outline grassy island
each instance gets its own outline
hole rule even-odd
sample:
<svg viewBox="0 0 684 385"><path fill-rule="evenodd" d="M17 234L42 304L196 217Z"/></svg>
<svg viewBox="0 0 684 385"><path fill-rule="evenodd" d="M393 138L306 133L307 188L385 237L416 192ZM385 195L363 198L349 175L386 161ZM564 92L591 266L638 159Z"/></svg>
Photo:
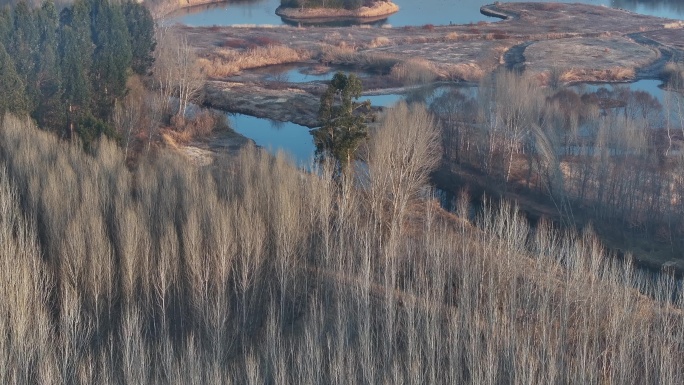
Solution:
<svg viewBox="0 0 684 385"><path fill-rule="evenodd" d="M281 0L281 6L276 9L276 14L284 18L297 21L298 20L323 19L356 18L362 19L367 18L374 18L387 16L397 12L399 8L397 5L390 1L352 0Z"/></svg>

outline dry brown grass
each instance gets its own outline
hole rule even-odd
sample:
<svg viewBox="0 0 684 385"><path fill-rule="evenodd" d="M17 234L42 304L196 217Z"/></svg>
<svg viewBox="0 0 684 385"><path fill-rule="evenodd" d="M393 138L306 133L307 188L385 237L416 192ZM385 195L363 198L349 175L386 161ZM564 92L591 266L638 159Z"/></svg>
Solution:
<svg viewBox="0 0 684 385"><path fill-rule="evenodd" d="M387 37L383 36L379 36L374 38L373 39L367 46L367 48L376 48L386 46L391 44L391 40Z"/></svg>
<svg viewBox="0 0 684 385"><path fill-rule="evenodd" d="M190 138L189 136L183 134L176 131L170 130L166 130L162 129L160 132L160 137L164 145L169 148L177 151L180 147L180 142L189 142Z"/></svg>
<svg viewBox="0 0 684 385"><path fill-rule="evenodd" d="M675 89L681 89L684 84L684 65L679 62L668 62L663 68L661 76L664 78L667 85Z"/></svg>
<svg viewBox="0 0 684 385"><path fill-rule="evenodd" d="M389 73L393 66L401 62L401 59L394 55L378 52L358 51L355 47L344 44L337 46L325 44L319 47L320 56L319 60L326 65L348 65L382 73Z"/></svg>
<svg viewBox="0 0 684 385"><path fill-rule="evenodd" d="M684 27L684 22L682 21L675 21L677 22L665 23L663 26L663 28L668 29L680 29Z"/></svg>
<svg viewBox="0 0 684 385"><path fill-rule="evenodd" d="M447 41L455 41L460 39L461 38L461 34L457 32L450 32L446 34L444 38Z"/></svg>
<svg viewBox="0 0 684 385"><path fill-rule="evenodd" d="M560 76L560 81L564 83L570 83L584 81L618 82L631 80L635 78L636 73L634 68L616 67L611 68L598 70L599 69L569 69L564 71Z"/></svg>
<svg viewBox="0 0 684 385"><path fill-rule="evenodd" d="M183 118L176 116L171 118L171 127L161 130L160 134L163 142L168 146L172 148L178 148L179 145L184 145L198 139L205 138L216 130L227 130L228 126L223 112L216 112L205 109L202 109L192 116Z"/></svg>
<svg viewBox="0 0 684 385"><path fill-rule="evenodd" d="M310 51L294 49L283 45L267 45L269 46L251 48L245 51L226 49L220 49L210 55L199 60L199 64L210 77L218 78L230 76L238 74L242 70L272 65L294 63L308 60L311 56Z"/></svg>
<svg viewBox="0 0 684 385"><path fill-rule="evenodd" d="M431 82L438 78L438 72L434 64L424 59L418 58L412 58L393 66L390 75L394 78L406 84L423 84Z"/></svg>
<svg viewBox="0 0 684 385"><path fill-rule="evenodd" d="M326 62L339 61L351 61L353 57L357 56L357 47L348 43L345 41L337 41L333 43L324 43L319 45L318 49L321 61L325 63Z"/></svg>
<svg viewBox="0 0 684 385"><path fill-rule="evenodd" d="M446 77L449 79L458 80L474 81L478 81L484 77L486 73L479 65L472 63L463 63L461 64L454 65L447 67L447 73Z"/></svg>

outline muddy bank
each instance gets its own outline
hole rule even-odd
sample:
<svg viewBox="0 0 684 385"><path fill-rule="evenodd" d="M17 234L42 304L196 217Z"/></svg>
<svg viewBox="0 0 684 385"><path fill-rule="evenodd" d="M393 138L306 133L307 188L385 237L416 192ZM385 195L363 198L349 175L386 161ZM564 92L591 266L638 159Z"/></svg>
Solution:
<svg viewBox="0 0 684 385"><path fill-rule="evenodd" d="M306 91L296 88L284 87L280 89L269 89L254 83L213 82L208 82L205 91L206 104L213 108L280 121L288 121L311 128L318 126L317 114L320 102L318 97Z"/></svg>
<svg viewBox="0 0 684 385"><path fill-rule="evenodd" d="M296 8L279 6L275 11L276 14L284 19L296 22L298 21L309 22L313 21L346 20L356 20L371 19L376 20L384 18L399 11L399 7L390 1L378 1L369 7L364 6L353 10L334 8Z"/></svg>

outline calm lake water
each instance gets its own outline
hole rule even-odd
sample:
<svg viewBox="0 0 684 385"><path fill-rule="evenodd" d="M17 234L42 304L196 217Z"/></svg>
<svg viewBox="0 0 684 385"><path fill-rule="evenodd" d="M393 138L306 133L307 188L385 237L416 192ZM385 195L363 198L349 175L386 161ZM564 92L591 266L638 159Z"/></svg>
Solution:
<svg viewBox="0 0 684 385"><path fill-rule="evenodd" d="M269 151L270 153L275 154L279 151L285 152L296 165L308 165L314 154L315 148L308 128L291 122L279 122L267 119L241 114L228 114L230 125L234 130L244 136L253 140L257 145Z"/></svg>
<svg viewBox="0 0 684 385"><path fill-rule="evenodd" d="M493 0L394 0L400 7L400 11L386 19L372 24L379 26L385 24L395 26L420 25L431 24L435 25L460 24L482 21L492 21L497 20L482 15L479 10L481 6L493 3ZM281 0L252 0L250 1L235 1L198 7L182 10L168 17L166 22L173 23L181 23L193 26L230 25L250 24L263 25L279 25L284 24L283 20L273 12L279 5ZM595 5L602 5L625 9L639 13L684 20L684 0L562 0L560 1L573 3L577 2ZM508 0L515 2L520 2L524 0Z"/></svg>

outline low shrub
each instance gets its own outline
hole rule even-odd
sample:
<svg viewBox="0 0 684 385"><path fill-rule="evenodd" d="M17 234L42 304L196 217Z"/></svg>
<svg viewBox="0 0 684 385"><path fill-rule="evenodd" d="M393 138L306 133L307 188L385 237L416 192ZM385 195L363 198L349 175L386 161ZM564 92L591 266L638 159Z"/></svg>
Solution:
<svg viewBox="0 0 684 385"><path fill-rule="evenodd" d="M449 67L447 71L447 78L451 80L459 80L474 81L478 81L483 78L485 72L482 68L477 65L473 63L462 63Z"/></svg>
<svg viewBox="0 0 684 385"><path fill-rule="evenodd" d="M661 76L668 87L675 89L681 89L684 82L684 65L679 62L668 62L664 67L662 71Z"/></svg>
<svg viewBox="0 0 684 385"><path fill-rule="evenodd" d="M390 45L391 41L390 39L384 36L380 36L375 38L368 44L368 48L375 48Z"/></svg>
<svg viewBox="0 0 684 385"><path fill-rule="evenodd" d="M396 79L401 81L405 84L422 84L434 81L438 76L436 68L433 64L426 60L418 58L411 58L401 63L394 65L391 70L391 76Z"/></svg>

